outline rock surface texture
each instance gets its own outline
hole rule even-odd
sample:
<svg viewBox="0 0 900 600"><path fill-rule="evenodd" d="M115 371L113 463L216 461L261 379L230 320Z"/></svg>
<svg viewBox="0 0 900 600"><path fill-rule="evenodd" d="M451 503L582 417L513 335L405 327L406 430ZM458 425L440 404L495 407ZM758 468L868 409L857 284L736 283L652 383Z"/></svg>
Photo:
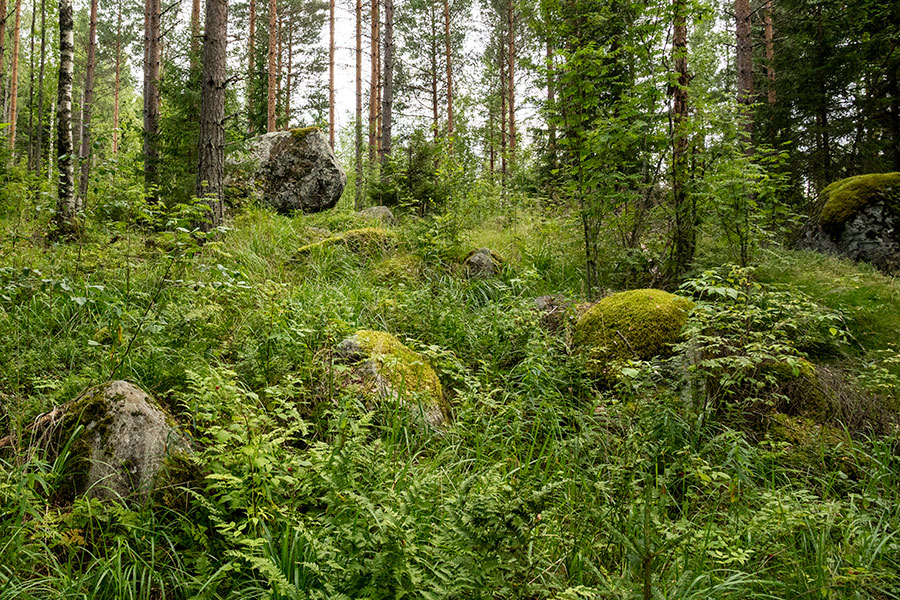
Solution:
<svg viewBox="0 0 900 600"><path fill-rule="evenodd" d="M152 490L165 458L170 453L189 451L189 446L154 400L140 388L125 381L113 381L88 390L66 407L59 431L65 438L79 425L83 427L72 446L71 487L73 493L111 499L144 499Z"/></svg>
<svg viewBox="0 0 900 600"><path fill-rule="evenodd" d="M493 276L499 273L502 263L502 259L498 254L487 248L480 248L470 253L463 262L467 276L474 278L484 278Z"/></svg>
<svg viewBox="0 0 900 600"><path fill-rule="evenodd" d="M824 203L819 214L815 215L799 245L817 251L842 255L854 260L868 262L886 271L893 272L900 270L900 173L883 173L852 177L832 183L822 193Z"/></svg>
<svg viewBox="0 0 900 600"><path fill-rule="evenodd" d="M357 213L359 217L363 219L377 221L384 225L393 226L398 224L398 221L389 207L385 206L374 206L362 210Z"/></svg>
<svg viewBox="0 0 900 600"><path fill-rule="evenodd" d="M298 211L310 213L323 211L332 208L339 200L347 181L346 175L338 162L326 136L315 127L268 133L249 141L247 149L228 159L233 175L227 186L232 189L253 188L260 196L263 203L283 214Z"/></svg>
<svg viewBox="0 0 900 600"><path fill-rule="evenodd" d="M353 366L353 376L361 382L364 393L382 401L386 400L398 403L408 409L414 419L422 419L426 425L437 429L445 420L443 390L437 375L425 357L410 349L389 333L362 329L339 344L335 352L337 359Z"/></svg>

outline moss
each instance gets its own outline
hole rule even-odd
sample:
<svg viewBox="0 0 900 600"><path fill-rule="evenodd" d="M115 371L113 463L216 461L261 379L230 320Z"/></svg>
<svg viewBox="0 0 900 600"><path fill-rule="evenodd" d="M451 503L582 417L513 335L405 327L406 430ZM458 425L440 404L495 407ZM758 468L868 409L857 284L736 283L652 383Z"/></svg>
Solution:
<svg viewBox="0 0 900 600"><path fill-rule="evenodd" d="M366 254L385 250L396 245L397 237L395 233L385 229L376 227L368 227L357 229L349 230L327 238L321 241L300 247L297 251L297 256L303 256L326 247L338 245L344 245L354 252Z"/></svg>
<svg viewBox="0 0 900 600"><path fill-rule="evenodd" d="M800 359L794 366L785 362L779 362L764 368L764 375L768 375L773 381L773 391L783 398L776 403L776 409L781 412L792 414L800 414L815 418L820 421L824 419L828 410L828 398L819 379L815 365L808 360Z"/></svg>
<svg viewBox="0 0 900 600"><path fill-rule="evenodd" d="M422 394L436 402L443 408L443 390L437 374L424 357L404 345L394 336L385 332L369 330L360 330L355 333L355 337L366 355L377 365L379 372L388 382L393 389Z"/></svg>
<svg viewBox="0 0 900 600"><path fill-rule="evenodd" d="M891 173L877 173L854 176L834 182L825 188L822 192L826 199L820 215L822 226L827 229L838 228L869 204L878 201L887 201L897 208L900 200L900 171Z"/></svg>
<svg viewBox="0 0 900 600"><path fill-rule="evenodd" d="M311 127L295 128L290 130L292 137L296 139L306 137L309 133L322 131L318 127L312 126Z"/></svg>
<svg viewBox="0 0 900 600"><path fill-rule="evenodd" d="M808 417L779 414L772 414L768 420L768 429L765 434L765 442L775 449L779 465L817 474L841 471L851 479L859 479L860 471L851 440L843 429L831 425L819 423Z"/></svg>
<svg viewBox="0 0 900 600"><path fill-rule="evenodd" d="M693 305L692 301L655 289L640 289L613 294L601 300L584 313L576 323L573 339L574 345L593 353L595 358L612 360L636 358L644 360L666 353L679 339L688 315Z"/></svg>
<svg viewBox="0 0 900 600"><path fill-rule="evenodd" d="M109 427L111 420L109 399L105 395L103 385L88 390L64 408L64 415L54 433L55 451L60 451L69 443L69 453L55 498L56 502L69 502L86 491L92 459L92 448L97 440L102 444L106 444L109 434ZM79 426L85 427L76 435Z"/></svg>
<svg viewBox="0 0 900 600"><path fill-rule="evenodd" d="M186 511L194 493L202 492L205 474L204 470L191 454L181 451L175 451L166 455L155 483L151 498L155 503L171 509Z"/></svg>
<svg viewBox="0 0 900 600"><path fill-rule="evenodd" d="M379 279L386 280L391 280L410 281L418 279L423 269L423 263L422 259L415 255L407 253L400 253L393 256L386 257L374 265L373 272Z"/></svg>

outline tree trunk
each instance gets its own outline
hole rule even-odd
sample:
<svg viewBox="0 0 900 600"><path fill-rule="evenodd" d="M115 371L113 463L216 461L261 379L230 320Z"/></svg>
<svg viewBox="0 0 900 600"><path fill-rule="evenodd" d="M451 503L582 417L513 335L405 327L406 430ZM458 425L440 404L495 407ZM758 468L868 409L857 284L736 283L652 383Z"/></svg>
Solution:
<svg viewBox="0 0 900 600"><path fill-rule="evenodd" d="M256 19L256 0L250 0L249 7L248 42L248 58L247 81L246 87L248 122L248 133L254 133L253 116L253 96L254 66L255 41Z"/></svg>
<svg viewBox="0 0 900 600"><path fill-rule="evenodd" d="M283 12L279 9L277 12L277 32L276 87L276 130L280 130L283 122L283 115L278 115L278 105L281 100L282 87L283 43L282 29L283 19Z"/></svg>
<svg viewBox="0 0 900 600"><path fill-rule="evenodd" d="M508 26L508 71L507 75L509 120L508 124L509 134L509 149L510 161L514 161L516 148L515 100L515 23L514 0L508 0L508 12L507 16Z"/></svg>
<svg viewBox="0 0 900 600"><path fill-rule="evenodd" d="M377 160L379 106L379 86L378 82L379 72L379 47L380 43L379 26L379 0L371 0L371 16L370 61L371 65L369 107L369 158L371 164Z"/></svg>
<svg viewBox="0 0 900 600"><path fill-rule="evenodd" d="M200 26L200 0L192 0L191 21L190 62L190 71L192 75L197 72L199 65L199 54L200 50L199 45L201 35Z"/></svg>
<svg viewBox="0 0 900 600"><path fill-rule="evenodd" d="M430 47L431 71L432 117L432 125L434 141L437 142L439 138L439 124L438 83L438 77L437 72L438 68L437 59L438 54L437 43L438 36L434 2L431 2L430 6L431 36L431 49ZM437 163L437 157L434 162Z"/></svg>
<svg viewBox="0 0 900 600"><path fill-rule="evenodd" d="M328 93L329 105L329 143L333 149L335 145L335 0L329 0L329 89Z"/></svg>
<svg viewBox="0 0 900 600"><path fill-rule="evenodd" d="M34 171L34 143L35 139L34 122L34 82L35 76L34 51L36 10L33 2L32 10L30 30L29 71L29 108L28 125L29 137L28 141L27 166L30 171Z"/></svg>
<svg viewBox="0 0 900 600"><path fill-rule="evenodd" d="M765 38L766 66L766 70L768 86L768 101L769 105L776 105L776 98L775 77L774 54L774 40L773 17L773 4L772 0L766 0L765 9L765 28L764 32Z"/></svg>
<svg viewBox="0 0 900 600"><path fill-rule="evenodd" d="M75 196L73 142L71 125L73 77L74 73L74 27L71 0L59 0L59 24L60 58L58 85L57 118L57 151L59 171L57 211L54 217L57 235L67 237L76 233L78 228L77 223L78 204Z"/></svg>
<svg viewBox="0 0 900 600"><path fill-rule="evenodd" d="M277 4L276 0L269 0L268 58L267 113L267 132L272 132L276 130L276 121L275 117L276 101L276 47L277 25Z"/></svg>
<svg viewBox="0 0 900 600"><path fill-rule="evenodd" d="M9 123L10 134L9 135L9 148L14 152L15 149L17 118L18 73L21 9L21 0L16 0L15 11L15 18L12 41L11 73L10 80Z"/></svg>
<svg viewBox="0 0 900 600"><path fill-rule="evenodd" d="M509 88L507 84L506 70L508 65L508 61L506 55L508 50L505 33L501 27L500 37L498 44L499 77L500 87L501 117L500 129L501 184L505 187L507 178L507 158L508 124L507 119L508 115L507 106L507 95Z"/></svg>
<svg viewBox="0 0 900 600"><path fill-rule="evenodd" d="M3 78L5 71L5 63L4 63L6 44L6 26L8 6L7 0L0 0L0 103L2 103L3 93L4 93ZM0 117L2 117L2 111L0 111Z"/></svg>
<svg viewBox="0 0 900 600"><path fill-rule="evenodd" d="M674 0L674 39L673 43L674 63L677 82L672 86L673 104L673 180L672 187L675 224L669 275L676 282L687 269L693 258L695 246L694 223L695 219L693 207L687 195L688 167L688 87L689 79L687 63L687 0Z"/></svg>
<svg viewBox="0 0 900 600"><path fill-rule="evenodd" d="M384 68L383 75L382 128L380 155L383 163L385 157L389 156L391 152L392 118L393 92L394 47L393 30L393 0L384 0L385 13L384 18Z"/></svg>
<svg viewBox="0 0 900 600"><path fill-rule="evenodd" d="M287 47L287 73L285 94L284 125L286 129L291 129L291 99L293 87L293 40L294 14L289 5L287 15L288 38Z"/></svg>
<svg viewBox="0 0 900 600"><path fill-rule="evenodd" d="M210 206L208 221L200 225L206 231L221 225L224 215L224 202L223 198L224 184L225 111L227 32L227 21L228 5L227 0L207 0L203 49L202 86L199 138L197 196L207 198Z"/></svg>
<svg viewBox="0 0 900 600"><path fill-rule="evenodd" d="M143 145L145 193L149 202L155 203L158 201L158 159L159 113L160 37L160 0L145 0L145 46L144 69L144 141Z"/></svg>
<svg viewBox="0 0 900 600"><path fill-rule="evenodd" d="M97 40L96 39L98 0L91 0L89 28L89 35L85 81L82 109L82 132L80 158L81 162L81 173L79 189L79 197L82 203L86 200L90 170L91 140L91 125Z"/></svg>
<svg viewBox="0 0 900 600"><path fill-rule="evenodd" d="M546 42L547 87L547 95L548 117L547 121L548 129L548 142L549 164L552 178L552 172L557 169L556 144L556 140L557 136L555 119L552 112L555 111L555 99L554 62L552 45L548 33L548 38Z"/></svg>
<svg viewBox="0 0 900 600"><path fill-rule="evenodd" d="M113 127L112 150L113 154L118 154L119 140L119 107L120 85L121 59L121 46L122 24L121 0L118 1L117 8L117 23L115 53L116 58L115 65L114 95L113 112Z"/></svg>
<svg viewBox="0 0 900 600"><path fill-rule="evenodd" d="M43 158L43 125L44 103L44 84L46 57L46 19L45 0L41 0L40 8L41 12L41 34L40 53L38 101L38 124L35 145L35 170L40 172Z"/></svg>
<svg viewBox="0 0 900 600"><path fill-rule="evenodd" d="M361 210L362 206L363 178L362 153L363 137L362 114L362 0L356 0L356 58L355 62L356 76L356 104L355 141L355 161L356 175L354 204L356 210Z"/></svg>
<svg viewBox="0 0 900 600"><path fill-rule="evenodd" d="M741 107L747 142L751 139L753 128L753 122L751 108L753 101L753 68L751 28L751 9L749 0L735 0L736 30L736 59L738 75L738 87L737 100Z"/></svg>
<svg viewBox="0 0 900 600"><path fill-rule="evenodd" d="M452 141L454 130L453 105L452 57L451 52L450 21L450 17L449 0L444 0L443 4L444 16L444 29L446 70L447 96L447 133L450 153L452 153Z"/></svg>

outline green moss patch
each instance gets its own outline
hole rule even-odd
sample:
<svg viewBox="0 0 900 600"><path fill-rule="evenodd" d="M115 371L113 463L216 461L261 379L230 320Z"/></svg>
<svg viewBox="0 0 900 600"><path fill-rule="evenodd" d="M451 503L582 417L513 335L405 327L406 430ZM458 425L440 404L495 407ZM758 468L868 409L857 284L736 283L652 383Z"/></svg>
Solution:
<svg viewBox="0 0 900 600"><path fill-rule="evenodd" d="M443 404L443 391L440 381L435 372L424 357L403 344L394 336L385 332L369 330L356 331L355 336L364 352L376 365L381 376L385 378L393 389L422 394L439 403Z"/></svg>
<svg viewBox="0 0 900 600"><path fill-rule="evenodd" d="M297 128L291 129L291 134L294 139L303 138L307 135L314 132L319 132L320 130L318 127L313 126L309 127Z"/></svg>
<svg viewBox="0 0 900 600"><path fill-rule="evenodd" d="M300 247L297 251L297 256L302 256L329 246L343 245L355 252L365 254L372 254L389 249L397 245L397 235L393 232L379 227L369 227L350 230L335 235L318 242Z"/></svg>
<svg viewBox="0 0 900 600"><path fill-rule="evenodd" d="M421 258L415 255L407 253L399 253L395 255L386 257L375 264L372 271L374 275L384 282L397 281L412 281L418 279L422 272L424 264Z"/></svg>
<svg viewBox="0 0 900 600"><path fill-rule="evenodd" d="M870 203L880 201L886 201L896 208L900 202L900 171L891 173L877 173L854 176L834 182L825 188L822 193L827 198L821 212L820 221L823 227L827 229L837 228L854 216L862 209Z"/></svg>
<svg viewBox="0 0 900 600"><path fill-rule="evenodd" d="M642 289L617 293L603 299L586 311L576 323L573 339L575 346L592 352L597 359L639 359L644 360L666 353L679 338L693 304L690 300L657 289Z"/></svg>

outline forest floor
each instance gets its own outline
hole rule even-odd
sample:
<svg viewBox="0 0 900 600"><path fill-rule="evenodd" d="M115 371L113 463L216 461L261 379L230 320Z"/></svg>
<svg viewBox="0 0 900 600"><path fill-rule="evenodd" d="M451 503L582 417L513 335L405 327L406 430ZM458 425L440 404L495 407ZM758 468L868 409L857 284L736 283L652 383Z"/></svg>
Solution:
<svg viewBox="0 0 900 600"><path fill-rule="evenodd" d="M682 342L669 356L621 363L599 375L571 340L578 304L585 301L579 222L568 214L496 200L425 218L405 214L384 243L307 246L347 230L382 225L359 218L344 204L325 214L287 217L251 207L235 217L221 239L199 246L187 232L190 216L169 214L170 234L121 222L90 221L83 241L51 245L44 237L47 216L21 209L0 214L0 435L21 431L34 417L110 378L132 380L160 401L193 440L192 476L173 492L141 506L81 498L67 504L53 500L66 466L39 453L0 454L0 599L61 598L893 598L900 597L900 473L896 411L900 390L900 282L865 266L805 252L763 248L753 268L735 268L709 252L680 293L696 301ZM447 425L431 429L386 403L373 408L339 383L342 369L332 358L336 345L359 329L387 331L427 358L440 378L451 413ZM468 278L461 262L470 251L486 246L503 258L503 266L494 277ZM602 261L603 294L623 288L614 255ZM534 301L550 293L565 299L557 319L548 319Z"/></svg>

